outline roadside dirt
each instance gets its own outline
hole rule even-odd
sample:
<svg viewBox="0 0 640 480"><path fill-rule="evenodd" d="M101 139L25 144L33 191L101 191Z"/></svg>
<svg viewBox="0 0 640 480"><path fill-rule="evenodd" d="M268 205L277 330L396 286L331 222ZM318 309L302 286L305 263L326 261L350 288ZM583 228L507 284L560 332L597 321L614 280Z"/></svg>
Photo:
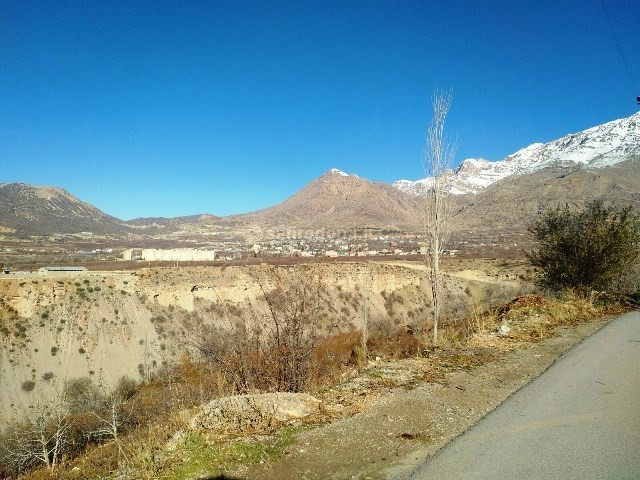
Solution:
<svg viewBox="0 0 640 480"><path fill-rule="evenodd" d="M476 423L513 393L546 370L557 358L607 323L611 318L591 319L576 326L557 328L554 337L535 343L527 343L510 338L488 335L477 337L466 352L441 350L435 352L428 358L376 363L355 378L316 395L324 403L325 424L301 429L292 445L278 458L269 462L244 467L228 474L231 478L264 480L299 479L404 479L421 463L454 438Z"/></svg>

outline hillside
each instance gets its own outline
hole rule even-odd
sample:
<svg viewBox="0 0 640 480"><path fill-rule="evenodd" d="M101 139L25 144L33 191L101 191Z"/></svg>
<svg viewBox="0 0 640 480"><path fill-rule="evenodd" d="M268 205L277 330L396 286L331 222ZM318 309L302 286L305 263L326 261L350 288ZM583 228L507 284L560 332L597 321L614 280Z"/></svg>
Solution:
<svg viewBox="0 0 640 480"><path fill-rule="evenodd" d="M151 268L128 273L74 272L30 275L12 274L0 276L0 377L4 380L0 393L0 425L13 415L18 415L32 402L63 388L66 381L87 376L111 389L123 375L141 381L164 366L176 365L189 351L197 357L190 348L202 326L214 324L221 335L231 327L236 315L241 314L243 321L256 322L262 320L261 289L255 278L260 277L268 290L281 269L287 268L293 279L302 272L315 272L322 280L324 293L319 298L326 319L345 332L356 330L361 322L361 303L365 295L371 310L371 322L390 329L392 325L412 325L428 313L427 288L421 266L387 264L340 263L293 267L196 267L176 269ZM452 308L461 308L469 298L462 285L468 286L481 299L487 283L496 280L479 271L474 279L450 277ZM35 382L31 391L20 388L25 381ZM505 288L518 288L517 282L503 282Z"/></svg>
<svg viewBox="0 0 640 480"><path fill-rule="evenodd" d="M131 230L122 221L103 212L94 206L80 200L62 188L34 186L18 183L0 184L0 232L30 235L46 235L54 233L74 233L87 232L107 234L123 234Z"/></svg>
<svg viewBox="0 0 640 480"><path fill-rule="evenodd" d="M259 320L252 300L261 295L252 273L264 279L284 267L247 269L233 268L142 269L132 274L69 273L64 275L3 277L0 299L0 367L5 386L0 393L0 417L31 415L29 405L59 405L52 401L68 381L76 387L70 397L88 411L75 414L71 440L77 440L100 419L100 404L94 406L93 388L110 388L123 374L134 380L150 380L136 386L124 381L134 397L114 397L125 422L116 441L105 438L99 445L87 444L87 450L64 450L65 460L54 472L37 471L24 478L104 478L125 472L127 478L261 478L326 478L327 471L337 478L407 472L421 459L479 420L511 393L546 369L560 354L608 321L602 318L584 323L589 316L603 314L590 303L578 299L564 304L535 295L520 296L499 311L475 317L478 326L453 324L445 347L421 356L414 350L423 334L429 306L422 264L392 262L324 265L297 270L321 277L330 292L321 299L328 323L344 331L319 351L329 365L337 361L343 373L309 395L288 393L229 397L228 386L217 376L207 377L208 368L198 368L196 353L189 361L185 352L214 319L218 337L231 327L233 311L248 313L240 318ZM522 287L523 266L452 260L447 278L448 308L456 304L462 313L482 302L514 297ZM353 366L353 354L362 322L362 302L369 308L370 362ZM267 399L282 399L276 416ZM300 398L308 399L313 404L301 415ZM119 445L134 455L119 457ZM283 407L289 416L280 417Z"/></svg>
<svg viewBox="0 0 640 480"><path fill-rule="evenodd" d="M134 228L146 234L159 235L192 228L196 227L220 225L222 223L221 218L210 214L193 215L169 218L163 217L149 217L132 219L124 222L129 226Z"/></svg>
<svg viewBox="0 0 640 480"><path fill-rule="evenodd" d="M600 199L621 204L631 204L640 211L640 156L605 168L572 168L550 167L525 175L514 176L495 183L479 194L454 197L453 201L452 222L453 229L458 231L487 228L524 230L539 211L540 207L568 204L579 204L589 200Z"/></svg>

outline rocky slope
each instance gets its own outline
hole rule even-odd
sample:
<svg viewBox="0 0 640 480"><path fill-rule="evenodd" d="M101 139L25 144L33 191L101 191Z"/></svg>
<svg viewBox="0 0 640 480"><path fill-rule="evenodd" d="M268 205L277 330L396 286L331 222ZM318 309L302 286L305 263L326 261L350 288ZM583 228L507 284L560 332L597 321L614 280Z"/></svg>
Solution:
<svg viewBox="0 0 640 480"><path fill-rule="evenodd" d="M598 199L622 205L632 205L640 212L640 156L605 168L573 168L567 169L560 166L545 168L527 175L518 175L496 183L479 193L453 197L452 220L452 228L456 231L487 229L509 229L515 231L524 231L541 209L550 206L569 204L580 205L587 201Z"/></svg>

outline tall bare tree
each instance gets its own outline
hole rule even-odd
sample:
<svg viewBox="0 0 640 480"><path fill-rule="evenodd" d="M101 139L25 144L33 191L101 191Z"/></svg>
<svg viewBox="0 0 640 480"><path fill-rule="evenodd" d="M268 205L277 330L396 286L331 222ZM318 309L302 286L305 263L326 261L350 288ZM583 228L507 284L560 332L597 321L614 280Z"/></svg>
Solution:
<svg viewBox="0 0 640 480"><path fill-rule="evenodd" d="M424 165L426 176L431 179L425 199L424 217L425 223L425 234L427 241L427 253L425 259L432 296L433 334L433 343L437 345L438 337L438 330L442 299L443 282L440 265L440 261L449 228L450 184L451 176L449 170L455 156L455 146L444 134L445 119L450 109L452 101L451 91L445 92L436 91L432 98L433 116L426 135L426 146L424 156Z"/></svg>

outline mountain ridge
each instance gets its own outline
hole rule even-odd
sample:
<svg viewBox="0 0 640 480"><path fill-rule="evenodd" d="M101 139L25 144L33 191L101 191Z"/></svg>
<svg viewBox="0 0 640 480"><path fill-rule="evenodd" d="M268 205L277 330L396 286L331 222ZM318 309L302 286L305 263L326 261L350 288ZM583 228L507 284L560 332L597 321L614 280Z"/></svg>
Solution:
<svg viewBox="0 0 640 480"><path fill-rule="evenodd" d="M376 182L333 168L276 205L253 212L221 217L206 213L172 218L154 217L124 221L109 215L58 187L43 187L17 183L0 183L0 233L15 235L40 235L88 232L125 236L129 234L160 235L178 231L188 234L204 227L231 230L236 227L294 227L309 231L322 229L345 230L356 228L372 228L414 231L422 231L421 197L428 189L431 179L391 184ZM540 202L558 203L601 196L626 200L640 209L640 195L637 187L640 183L640 112L627 118L610 122L546 143L534 143L497 162L481 159L465 159L454 172L449 173L455 209L453 224L459 229L474 225L479 228L520 225L537 210ZM473 216L464 221L464 214Z"/></svg>
<svg viewBox="0 0 640 480"><path fill-rule="evenodd" d="M499 161L493 162L483 159L466 159L453 171L448 174L449 191L456 195L472 193L477 194L496 182L515 176L533 173L539 170L552 167L577 168L605 168L640 155L640 111L630 116L602 124L574 134L570 133L560 138L547 143L534 143L521 149ZM433 179L428 177L417 181L399 180L392 184L406 193L419 196L424 195L432 185Z"/></svg>
<svg viewBox="0 0 640 480"><path fill-rule="evenodd" d="M304 228L344 228L345 223L351 223L351 227L404 229L417 222L418 201L410 196L385 183L370 181L334 168L328 171L279 204L254 212L226 217L239 223L290 224Z"/></svg>

